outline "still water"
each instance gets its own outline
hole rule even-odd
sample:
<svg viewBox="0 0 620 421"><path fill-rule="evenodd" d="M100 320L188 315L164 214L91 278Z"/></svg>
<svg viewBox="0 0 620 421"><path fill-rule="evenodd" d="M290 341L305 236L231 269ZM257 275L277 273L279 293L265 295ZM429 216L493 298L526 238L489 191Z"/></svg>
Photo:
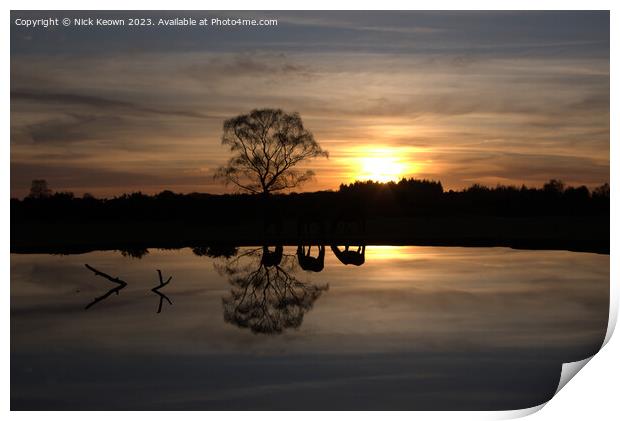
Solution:
<svg viewBox="0 0 620 421"><path fill-rule="evenodd" d="M11 255L11 409L353 409L420 409L518 409L540 404L550 398L557 387L562 363L586 358L598 350L606 333L609 299L609 256L561 251L527 251L502 248L408 247L369 246L364 249L324 249L324 263L315 247L307 259L307 251L285 246L281 257L278 249L240 248L236 253L204 249L150 250L139 259L113 250L76 255ZM85 264L127 285L96 275Z"/></svg>

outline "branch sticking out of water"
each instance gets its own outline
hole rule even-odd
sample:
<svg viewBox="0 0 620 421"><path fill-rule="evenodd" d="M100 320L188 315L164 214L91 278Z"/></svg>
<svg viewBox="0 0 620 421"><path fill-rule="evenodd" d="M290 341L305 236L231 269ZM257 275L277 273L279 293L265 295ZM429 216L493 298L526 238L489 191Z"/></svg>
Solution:
<svg viewBox="0 0 620 421"><path fill-rule="evenodd" d="M157 269L160 284L150 290L158 295L159 295L160 299L157 313L160 313L162 309L163 300L165 299L171 306L173 304L172 303L170 299L164 294L159 291L159 289L160 289L167 285L171 281L172 277L171 275L164 283L162 275L161 270Z"/></svg>
<svg viewBox="0 0 620 421"><path fill-rule="evenodd" d="M95 276L99 276L103 277L112 282L118 284L118 286L111 289L105 294L101 296L97 297L90 303L84 308L87 310L95 304L107 298L114 293L118 295L120 290L121 290L127 286L126 282L118 278L114 278L107 274L98 270L87 264L84 266L95 274Z"/></svg>

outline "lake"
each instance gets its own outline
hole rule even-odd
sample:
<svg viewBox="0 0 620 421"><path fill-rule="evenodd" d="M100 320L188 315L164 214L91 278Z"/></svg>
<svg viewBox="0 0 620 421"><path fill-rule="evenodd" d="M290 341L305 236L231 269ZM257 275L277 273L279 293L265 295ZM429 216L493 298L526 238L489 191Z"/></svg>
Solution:
<svg viewBox="0 0 620 421"><path fill-rule="evenodd" d="M329 246L324 249L324 260L307 258L307 251L285 246L283 250L242 247L237 250L210 248L138 251L104 251L73 255L11 254L11 410L24 409L177 409L404 410L503 410L530 407L547 401L557 389L562 363L583 359L597 352L606 333L609 302L609 255L560 251L534 251L493 248L371 246L333 251ZM126 286L98 275L84 265L125 282ZM309 256L318 256L314 246Z"/></svg>

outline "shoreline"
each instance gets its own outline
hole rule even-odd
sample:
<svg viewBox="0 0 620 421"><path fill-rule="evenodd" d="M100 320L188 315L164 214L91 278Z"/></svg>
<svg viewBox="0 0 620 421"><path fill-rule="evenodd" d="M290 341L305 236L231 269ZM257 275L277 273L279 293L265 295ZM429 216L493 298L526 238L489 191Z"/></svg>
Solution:
<svg viewBox="0 0 620 421"><path fill-rule="evenodd" d="M247 246L270 244L293 246L304 244L346 244L470 247L507 247L517 249L546 250L561 250L609 254L609 220L590 217L546 217L524 218L476 217L414 217L410 218L382 218L368 219L364 233L354 232L326 234L316 230L303 236L298 236L296 222L291 219L283 221L281 230L277 233L272 230L264 231L263 224L253 221L243 221L233 225L193 224L181 221L159 222L155 221L74 223L32 222L11 223L11 235L10 252L20 254L39 253L70 254L101 250L196 247L214 245Z"/></svg>

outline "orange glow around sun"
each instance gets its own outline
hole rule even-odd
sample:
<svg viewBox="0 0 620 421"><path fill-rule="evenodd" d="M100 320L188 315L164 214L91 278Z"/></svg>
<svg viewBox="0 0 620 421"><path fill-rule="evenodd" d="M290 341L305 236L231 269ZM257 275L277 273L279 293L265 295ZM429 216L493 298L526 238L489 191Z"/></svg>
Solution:
<svg viewBox="0 0 620 421"><path fill-rule="evenodd" d="M354 159L355 165L353 171L352 178L356 180L369 180L381 182L397 181L404 177L410 176L417 170L416 165L409 161L410 158L408 152L397 148L373 148L356 151Z"/></svg>

